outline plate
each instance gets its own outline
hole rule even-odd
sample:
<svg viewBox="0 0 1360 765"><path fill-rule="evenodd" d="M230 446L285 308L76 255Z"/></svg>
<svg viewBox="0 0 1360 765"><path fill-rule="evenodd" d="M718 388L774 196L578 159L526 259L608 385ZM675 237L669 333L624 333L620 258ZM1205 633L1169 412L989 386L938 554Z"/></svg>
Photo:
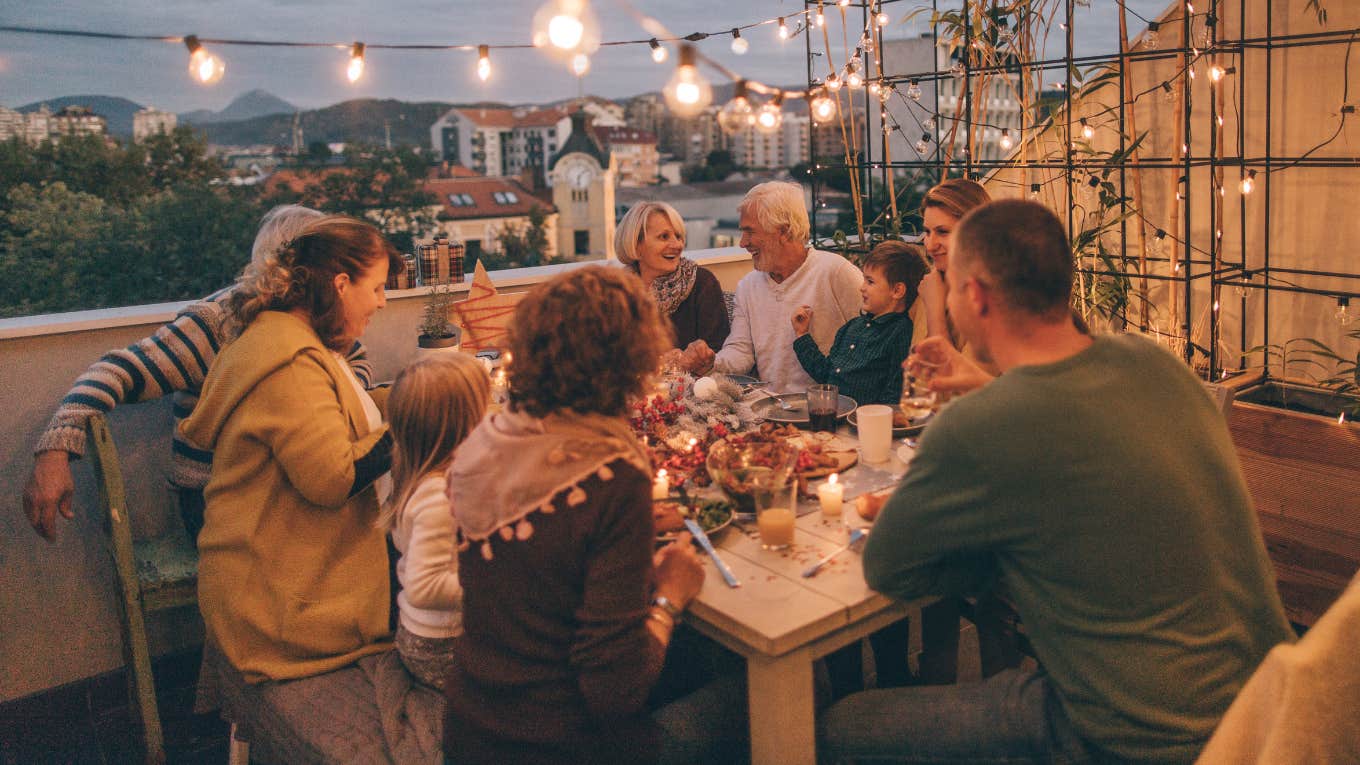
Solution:
<svg viewBox="0 0 1360 765"><path fill-rule="evenodd" d="M699 511L697 516L701 526L707 535L711 537L731 525L735 516L735 507L729 502L723 500L705 499L697 499L690 507L691 512ZM656 533L656 540L658 544L667 543L675 539L682 529L672 532ZM655 500L656 503L669 502L684 506L684 502L677 497L671 497L666 500Z"/></svg>
<svg viewBox="0 0 1360 765"><path fill-rule="evenodd" d="M746 387L757 386L766 384L765 382L749 375L731 374L723 375L732 382L744 388Z"/></svg>
<svg viewBox="0 0 1360 765"><path fill-rule="evenodd" d="M806 393L798 393L764 397L751 403L752 413L757 417L773 422L781 422L799 424L807 424L809 420ZM839 394L837 417L845 417L857 409L857 403L847 396ZM793 407L787 411L776 402L781 400Z"/></svg>
<svg viewBox="0 0 1360 765"><path fill-rule="evenodd" d="M892 438L908 437L921 433L934 415L932 415L919 422L903 427L894 426L892 430ZM858 430L857 419L857 410L847 415L847 422Z"/></svg>

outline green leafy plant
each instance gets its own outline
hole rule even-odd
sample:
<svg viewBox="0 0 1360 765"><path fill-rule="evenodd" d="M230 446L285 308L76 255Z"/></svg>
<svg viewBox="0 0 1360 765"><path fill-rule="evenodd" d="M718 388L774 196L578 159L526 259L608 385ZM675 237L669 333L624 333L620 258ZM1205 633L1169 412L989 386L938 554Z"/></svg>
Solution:
<svg viewBox="0 0 1360 765"><path fill-rule="evenodd" d="M436 285L431 287L427 295L419 328L420 336L432 339L443 339L453 336L454 333L449 321L450 310L455 301L451 285Z"/></svg>

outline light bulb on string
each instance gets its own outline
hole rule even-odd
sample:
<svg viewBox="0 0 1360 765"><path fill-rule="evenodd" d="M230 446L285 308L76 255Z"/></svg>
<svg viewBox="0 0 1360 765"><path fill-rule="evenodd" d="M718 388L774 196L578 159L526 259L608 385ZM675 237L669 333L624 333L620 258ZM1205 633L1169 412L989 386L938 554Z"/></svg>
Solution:
<svg viewBox="0 0 1360 765"><path fill-rule="evenodd" d="M856 68L848 67L844 80L846 87L852 90L857 90L864 86L864 78Z"/></svg>
<svg viewBox="0 0 1360 765"><path fill-rule="evenodd" d="M668 57L668 51L655 37L648 42L651 49L651 57L654 62L658 63L662 63L666 61Z"/></svg>
<svg viewBox="0 0 1360 765"><path fill-rule="evenodd" d="M922 90L919 81L913 79L909 82L906 94L911 100L919 102L922 96Z"/></svg>
<svg viewBox="0 0 1360 765"><path fill-rule="evenodd" d="M1225 69L1221 66L1216 64L1211 66L1209 72L1211 81L1215 83L1220 82L1225 75Z"/></svg>
<svg viewBox="0 0 1360 765"><path fill-rule="evenodd" d="M1037 183L1031 183L1029 189L1029 195L1031 199L1036 199L1039 197L1041 190L1041 184Z"/></svg>
<svg viewBox="0 0 1360 765"><path fill-rule="evenodd" d="M731 32L733 39L731 45L731 49L734 54L743 55L749 50L749 44L747 40L742 37L739 29L733 28Z"/></svg>
<svg viewBox="0 0 1360 765"><path fill-rule="evenodd" d="M1159 23L1154 21L1149 23L1143 39L1143 46L1148 49L1155 49L1159 41L1159 31L1160 27Z"/></svg>
<svg viewBox="0 0 1360 765"><path fill-rule="evenodd" d="M599 48L600 36L598 20L587 0L550 0L537 10L533 19L531 40L533 45L571 61L574 69L577 54L593 54Z"/></svg>
<svg viewBox="0 0 1360 765"><path fill-rule="evenodd" d="M1004 44L1010 41L1013 35L1006 17L1002 17L997 20L996 40L1000 44Z"/></svg>
<svg viewBox="0 0 1360 765"><path fill-rule="evenodd" d="M780 17L778 22L777 33L778 39L785 42L789 37L790 34L784 17Z"/></svg>
<svg viewBox="0 0 1360 765"><path fill-rule="evenodd" d="M584 53L577 53L572 57L571 64L571 68L574 74L578 77L582 77L588 73L591 64L590 57Z"/></svg>
<svg viewBox="0 0 1360 765"><path fill-rule="evenodd" d="M868 83L867 88L869 95L877 96L881 93L882 86L879 80L873 80Z"/></svg>
<svg viewBox="0 0 1360 765"><path fill-rule="evenodd" d="M931 137L927 134L923 134L921 138L915 143L914 147L917 153L921 158L925 157L928 151L931 139Z"/></svg>
<svg viewBox="0 0 1360 765"><path fill-rule="evenodd" d="M1010 151L1013 147L1014 143L1012 138L1008 129L1002 129L1001 135L999 141L1000 148L1004 151Z"/></svg>
<svg viewBox="0 0 1360 765"><path fill-rule="evenodd" d="M478 45L477 77L484 82L488 80L492 71L491 64L489 58L489 46L485 45Z"/></svg>
<svg viewBox="0 0 1360 765"><path fill-rule="evenodd" d="M820 28L825 26L826 22L825 16L822 5L819 2L814 18L814 25Z"/></svg>
<svg viewBox="0 0 1360 765"><path fill-rule="evenodd" d="M350 49L350 58L346 70L346 74L347 78L350 83L355 83L362 77L365 67L364 53L365 47L364 43L358 42L354 42Z"/></svg>
<svg viewBox="0 0 1360 765"><path fill-rule="evenodd" d="M885 12L879 12L875 18L876 24L880 27L886 27L890 22L890 16Z"/></svg>
<svg viewBox="0 0 1360 765"><path fill-rule="evenodd" d="M843 8L848 6L851 0L838 0L838 6Z"/></svg>
<svg viewBox="0 0 1360 765"><path fill-rule="evenodd" d="M965 73L965 68L962 61L956 60L952 65L950 71L952 77L957 78L962 78Z"/></svg>
<svg viewBox="0 0 1360 765"><path fill-rule="evenodd" d="M872 33L867 32L860 38L859 47L865 54L872 54L874 51L874 43Z"/></svg>
<svg viewBox="0 0 1360 765"><path fill-rule="evenodd" d="M837 106L835 100L829 97L824 89L820 94L811 100L809 105L811 117L816 124L824 124L829 122L834 119L837 113Z"/></svg>
<svg viewBox="0 0 1360 765"><path fill-rule="evenodd" d="M937 120L934 116L930 116L923 122L923 126L926 131L932 132L936 131L938 124Z"/></svg>
<svg viewBox="0 0 1360 765"><path fill-rule="evenodd" d="M894 87L890 84L882 83L877 94L880 102L886 104L890 99L894 91Z"/></svg>
<svg viewBox="0 0 1360 765"><path fill-rule="evenodd" d="M1337 308L1334 313L1334 317L1343 327L1349 324L1351 320L1349 313L1349 297L1342 296L1338 298Z"/></svg>
<svg viewBox="0 0 1360 765"><path fill-rule="evenodd" d="M195 35L189 35L184 38L184 42L190 53L189 68L190 75L201 84L210 85L217 83L222 79L225 71L225 66L222 60L205 49Z"/></svg>
<svg viewBox="0 0 1360 765"><path fill-rule="evenodd" d="M729 135L735 134L751 125L754 118L754 111L749 101L748 94L748 86L746 80L740 80L735 83L733 98L717 113L717 119L720 129L725 133Z"/></svg>
<svg viewBox="0 0 1360 765"><path fill-rule="evenodd" d="M782 91L777 91L772 98L758 109L755 115L755 129L762 134L774 134L782 125L783 118L782 105L783 95Z"/></svg>
<svg viewBox="0 0 1360 765"><path fill-rule="evenodd" d="M1149 257L1156 259L1162 257L1164 246L1164 241L1167 235L1165 231L1161 229L1157 229L1152 240L1147 245Z"/></svg>
<svg viewBox="0 0 1360 765"><path fill-rule="evenodd" d="M711 103L712 97L711 85L697 70L695 49L690 43L680 45L679 58L675 72L662 91L668 106L677 117L691 117L698 114Z"/></svg>
<svg viewBox="0 0 1360 765"><path fill-rule="evenodd" d="M1095 137L1095 131L1085 118L1081 118L1080 123L1082 136L1085 140L1089 141Z"/></svg>
<svg viewBox="0 0 1360 765"><path fill-rule="evenodd" d="M825 86L829 91L835 91L839 89L842 83L837 75L833 72L826 77Z"/></svg>
<svg viewBox="0 0 1360 765"><path fill-rule="evenodd" d="M1164 94L1165 100L1172 103L1175 99L1175 93L1169 81L1165 81L1161 84Z"/></svg>
<svg viewBox="0 0 1360 765"><path fill-rule="evenodd" d="M1247 175L1242 180L1240 183L1240 190L1243 195L1249 195L1254 189L1254 184L1257 171L1253 169L1248 171Z"/></svg>

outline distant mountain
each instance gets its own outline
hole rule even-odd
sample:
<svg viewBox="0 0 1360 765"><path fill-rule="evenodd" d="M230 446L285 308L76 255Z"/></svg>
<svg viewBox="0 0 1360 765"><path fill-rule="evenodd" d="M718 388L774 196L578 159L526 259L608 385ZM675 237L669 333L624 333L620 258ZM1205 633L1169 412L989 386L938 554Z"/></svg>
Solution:
<svg viewBox="0 0 1360 765"><path fill-rule="evenodd" d="M181 122L197 125L222 122L242 121L270 115L285 114L290 115L297 110L295 106L263 90L255 89L238 96L224 109L218 112L201 109L188 112L178 115Z"/></svg>
<svg viewBox="0 0 1360 765"><path fill-rule="evenodd" d="M32 103L19 107L18 111L26 113L36 111L45 103L51 111L55 112L67 106L84 106L90 108L92 112L106 119L109 133L118 137L131 138L133 130L133 115L144 106L124 98L96 95L77 95L60 97Z"/></svg>
<svg viewBox="0 0 1360 765"><path fill-rule="evenodd" d="M431 125L454 105L441 102L412 103L387 99L357 99L314 110L302 111L299 116L304 145L314 142L362 142L383 145L389 131L392 145L408 144L430 148L429 131ZM269 115L229 122L213 122L197 125L213 144L242 146L260 144L291 145L294 113Z"/></svg>

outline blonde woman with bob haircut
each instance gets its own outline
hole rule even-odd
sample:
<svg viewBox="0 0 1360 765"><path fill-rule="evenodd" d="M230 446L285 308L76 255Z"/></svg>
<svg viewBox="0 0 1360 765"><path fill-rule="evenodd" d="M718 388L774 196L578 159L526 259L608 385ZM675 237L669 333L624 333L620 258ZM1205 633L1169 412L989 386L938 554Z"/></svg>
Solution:
<svg viewBox="0 0 1360 765"><path fill-rule="evenodd" d="M393 544L400 553L395 572L402 588L397 596L399 619L395 641L399 656L413 676L432 688L441 689L451 664L453 639L462 632L462 589L459 581L453 522L446 493L445 472L457 448L483 418L489 401L489 379L482 365L471 355L456 353L428 357L411 364L398 375L388 398L387 408L393 441L392 459L393 495L377 524L391 533Z"/></svg>
<svg viewBox="0 0 1360 765"><path fill-rule="evenodd" d="M683 349L700 338L711 347L720 347L727 337L730 327L720 284L711 271L682 256L686 240L684 221L674 208L662 202L650 201L640 203L631 208L616 227L615 250L620 262L643 280L650 290L663 315L668 318L674 335L674 347Z"/></svg>

